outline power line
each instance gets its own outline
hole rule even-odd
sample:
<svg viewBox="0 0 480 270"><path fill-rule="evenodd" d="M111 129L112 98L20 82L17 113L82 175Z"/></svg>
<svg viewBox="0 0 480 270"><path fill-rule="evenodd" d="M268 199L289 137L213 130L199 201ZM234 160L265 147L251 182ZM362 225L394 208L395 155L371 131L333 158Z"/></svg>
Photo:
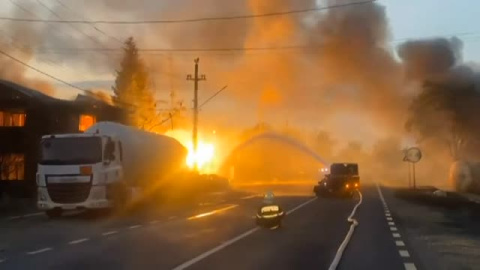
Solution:
<svg viewBox="0 0 480 270"><path fill-rule="evenodd" d="M0 54L4 55L4 56L33 70L50 78L56 81L66 85L72 88L85 92L89 90L87 90L79 87L66 81L47 73L37 68L30 65L15 57L0 49Z"/></svg>
<svg viewBox="0 0 480 270"><path fill-rule="evenodd" d="M207 103L223 91L229 86L227 85L225 85L225 86L210 97L201 104L198 109L200 109Z"/></svg>
<svg viewBox="0 0 480 270"><path fill-rule="evenodd" d="M138 21L112 20L66 20L60 19L56 20L40 19L17 18L9 17L0 17L0 20L14 21L19 22L24 22L41 23L45 22L54 23L88 24L133 24L131 25L140 24L165 24L186 23L190 23L210 21L228 20L247 19L266 17L280 16L326 10L351 6L361 5L373 3L377 0L371 0L359 2L332 5L323 7L318 7L296 10L292 10L280 12L275 12L259 14L246 15L215 17L209 17L185 19L163 20L142 20Z"/></svg>
<svg viewBox="0 0 480 270"><path fill-rule="evenodd" d="M100 29L92 23L89 24L93 29L107 37L123 45L123 41L122 41L115 37L108 34L102 30ZM55 1L65 9L76 15L78 15L78 13L65 4L60 0L57 0Z"/></svg>
<svg viewBox="0 0 480 270"><path fill-rule="evenodd" d="M87 34L70 23L67 24L73 29L82 34L91 40L95 43L99 44L102 48L104 47L102 43L100 42L95 38ZM56 13L56 12L46 5L39 0L37 0L38 3L46 9L53 15L59 19L62 19L62 17Z"/></svg>
<svg viewBox="0 0 480 270"><path fill-rule="evenodd" d="M246 51L257 51L280 50L308 49L320 48L318 46L298 45L288 46L264 47L243 47L221 48L180 48L176 49L170 48L158 48L138 49L139 52L223 52ZM120 48L58 48L38 48L37 51L42 52L49 52L47 51L56 52L62 52L66 53L75 52L96 52L100 51L107 52L118 52L124 49Z"/></svg>

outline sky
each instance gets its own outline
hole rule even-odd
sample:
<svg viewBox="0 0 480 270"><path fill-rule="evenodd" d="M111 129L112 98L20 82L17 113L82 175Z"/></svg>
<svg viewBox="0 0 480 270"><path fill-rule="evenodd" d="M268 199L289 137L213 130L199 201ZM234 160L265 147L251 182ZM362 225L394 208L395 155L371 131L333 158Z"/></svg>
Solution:
<svg viewBox="0 0 480 270"><path fill-rule="evenodd" d="M379 2L386 6L392 34L394 40L401 41L411 38L419 38L445 36L443 37L458 36L464 43L464 61L480 62L480 25L479 21L480 1L474 0L379 0Z"/></svg>
<svg viewBox="0 0 480 270"><path fill-rule="evenodd" d="M480 8L480 1L474 0L384 0L377 1L386 7L388 17L393 41L391 46L395 46L401 42L411 38L442 37L458 36L464 43L464 62L480 62L480 25L478 15ZM92 74L87 70L79 70L75 67L64 67L60 70L56 67L32 59L31 64L45 71L56 75L67 81L79 84L83 86L105 87L113 78L113 74L101 74L103 75ZM57 84L57 87L64 90L57 91L57 96L61 98L67 98L75 95L79 92ZM0 4L0 14L6 16L11 16L12 4L8 1L3 1ZM44 76L31 71L29 76L44 78ZM22 2L35 2L34 0L30 0ZM185 58L185 55L178 57Z"/></svg>
<svg viewBox="0 0 480 270"><path fill-rule="evenodd" d="M401 42L411 39L458 36L464 43L463 56L463 61L480 63L480 25L478 15L480 8L480 1L476 0L378 0L378 2L385 6L391 32L393 48ZM224 85L228 85L228 89L213 100L203 111L205 113L229 110L248 110L252 112L259 110L255 104L240 104L229 99L229 93L232 89L242 87L227 81L215 81L208 75L209 69L220 69L229 64L234 65L237 60L235 55L227 55L218 57L225 63L220 64L212 63L218 58L202 56L201 67L201 72L207 74L207 81L200 83L202 93L201 100L213 94ZM30 60L29 64L66 81L84 88L97 88L110 89L114 78L114 70L102 73L93 73L86 65L52 65L44 61L45 55L42 59L36 58ZM185 80L186 75L193 72L193 58L197 55L191 54L172 54L174 65L181 67L172 78L163 79L161 87L172 84L186 93L191 94L192 83ZM22 3L29 3L37 8L39 12L45 12L41 15L48 19L48 12L40 7L36 0L3 0L0 4L0 16L13 17L11 1ZM120 20L124 19L133 20L140 19L131 14L120 12L116 14L90 14L87 6L84 10L77 10L78 13L87 18ZM232 11L215 10L209 13L202 9L197 10L190 10L187 17L192 18L206 16L212 16L212 12L217 16L231 15ZM80 92L55 81L57 89L56 96L62 98L71 98ZM366 126L362 131L356 131L365 137L377 131L375 127ZM289 117L289 111L277 112L285 119L285 124L300 121ZM40 75L34 71L28 71L29 76L45 79L44 75ZM313 115L311 119L302 119L306 122L313 122L318 121L319 117ZM352 133L351 127L345 126L341 133ZM61 0L71 6L77 0ZM352 116L338 114L339 121ZM227 122L232 120L226 114L222 121ZM100 35L91 29L87 29L91 35ZM55 1L45 1L41 1L55 6ZM192 100L190 96L183 97L188 102ZM163 4L169 1L173 3L178 0L164 0ZM195 47L195 44L186 44L185 47ZM120 34L130 35L126 26L126 31ZM161 47L165 45L156 43L154 47ZM126 38L118 33L118 38L122 39ZM304 84L303 87L318 87ZM23 15L18 17L28 17L27 13ZM369 120L361 120L366 124ZM133 28L137 31L142 28ZM208 0L202 0L208 2L213 2ZM110 30L105 25L105 29ZM55 31L53 27L51 31Z"/></svg>

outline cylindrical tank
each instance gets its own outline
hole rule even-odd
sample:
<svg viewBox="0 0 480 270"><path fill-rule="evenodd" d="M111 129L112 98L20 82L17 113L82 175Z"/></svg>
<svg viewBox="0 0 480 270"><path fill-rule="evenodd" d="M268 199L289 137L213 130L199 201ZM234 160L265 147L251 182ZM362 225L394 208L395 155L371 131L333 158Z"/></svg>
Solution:
<svg viewBox="0 0 480 270"><path fill-rule="evenodd" d="M462 161L456 161L450 166L449 182L452 187L455 191L461 192L465 192L480 193L480 163L476 162Z"/></svg>
<svg viewBox="0 0 480 270"><path fill-rule="evenodd" d="M122 162L125 180L132 186L147 187L155 183L158 183L173 174L184 169L186 165L187 150L183 145L173 138L166 136L144 131L136 128L111 122L99 122L88 129L85 133L95 133L112 137L118 140L122 143L123 160Z"/></svg>

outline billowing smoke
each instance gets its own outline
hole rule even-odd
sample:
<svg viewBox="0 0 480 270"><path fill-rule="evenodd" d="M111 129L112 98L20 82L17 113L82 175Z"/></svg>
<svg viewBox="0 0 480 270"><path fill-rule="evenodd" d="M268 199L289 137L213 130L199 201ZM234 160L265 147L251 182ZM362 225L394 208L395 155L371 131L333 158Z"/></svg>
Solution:
<svg viewBox="0 0 480 270"><path fill-rule="evenodd" d="M435 164L445 159L441 141L451 134L451 126L441 123L460 123L464 126L476 125L470 115L479 115L474 109L480 80L475 70L461 63L462 44L457 38L408 41L398 47L399 62L394 56L394 48L388 47L391 42L386 8L378 3L366 3L313 12L247 19L212 21L196 23L124 25L86 24L82 25L10 23L6 30L12 38L28 45L36 60L74 67L92 74L111 75L117 67L121 51L105 51L122 47L122 41L133 35L140 48L192 48L207 49L246 48L244 52L200 52L190 53L142 52L142 57L149 65L154 81L152 86L162 98L168 97L169 90L177 90L176 95L187 103L191 98L191 82L185 81L185 75L193 72L193 58L200 56L200 71L207 74L207 81L200 83L202 101L223 85L228 84L229 88L202 110L201 121L203 126L214 125L208 122L221 123L229 129L236 125L240 128L263 121L277 125L294 125L327 130L333 139L348 148L348 140L359 140L364 147L350 149L349 156L356 149L363 153L365 149L372 148L373 154L392 162L401 159L403 144L398 141L405 136L405 123L408 117L410 130L433 157L436 149L443 154ZM359 2L354 0L341 1L289 0L253 0L235 1L213 0L143 1L139 6L138 1L98 0L77 1L69 0L58 0L43 4L12 0L21 6L15 6L15 16L23 18L133 20L175 19L259 14ZM20 81L24 78L25 70L10 74L2 66L2 77ZM435 106L429 107L419 101L425 96L437 98ZM462 128L462 138L472 139L477 132ZM426 140L435 134L447 134L437 140ZM467 101L470 109L459 111ZM382 139L381 143L373 144L377 139ZM265 50L247 50L256 47ZM293 47L284 50L278 47Z"/></svg>
<svg viewBox="0 0 480 270"><path fill-rule="evenodd" d="M34 53L31 46L25 46L25 44L38 44L41 39L41 37L37 27L30 26L25 24L3 23L0 33L4 38L0 42L0 50L4 53L12 56L22 61L27 63L35 57ZM27 73L30 70L25 66L2 54L0 57L0 79L9 80L43 92L49 95L53 95L54 91L53 86L48 82L43 80L30 78ZM20 14L21 10L15 9L14 14L16 16L21 16Z"/></svg>

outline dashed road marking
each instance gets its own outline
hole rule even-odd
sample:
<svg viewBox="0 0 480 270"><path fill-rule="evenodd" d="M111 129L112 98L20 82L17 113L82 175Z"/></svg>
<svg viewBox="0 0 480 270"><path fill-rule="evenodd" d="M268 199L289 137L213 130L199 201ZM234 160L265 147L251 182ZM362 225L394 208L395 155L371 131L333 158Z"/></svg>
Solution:
<svg viewBox="0 0 480 270"><path fill-rule="evenodd" d="M74 240L69 242L68 244L71 245L79 244L90 240L87 238L81 238L83 239Z"/></svg>
<svg viewBox="0 0 480 270"><path fill-rule="evenodd" d="M395 241L396 246L404 247L405 245L405 243L404 242L399 240L400 241Z"/></svg>
<svg viewBox="0 0 480 270"><path fill-rule="evenodd" d="M250 235L259 230L259 228L255 227L219 245L201 254L196 257L181 264L174 268L173 270L182 270L191 266L211 255L225 248L246 237ZM296 210L314 201L317 198L313 198L289 211L289 213L291 213Z"/></svg>
<svg viewBox="0 0 480 270"><path fill-rule="evenodd" d="M402 241L401 236L398 232L398 228L396 227L394 222L383 195L380 187L377 183L377 190L379 194L379 196L384 206L384 209L387 222L391 231L392 231L392 235L395 240L395 245L397 246L399 254L402 258L408 261L408 258L410 258L410 255L409 251L404 247L406 246L404 241ZM417 269L414 263L410 262L404 262L404 266L406 270L415 270Z"/></svg>
<svg viewBox="0 0 480 270"><path fill-rule="evenodd" d="M410 256L409 252L406 250L399 250L400 256L404 258L409 258Z"/></svg>
<svg viewBox="0 0 480 270"><path fill-rule="evenodd" d="M29 252L26 253L29 255L34 255L42 253L49 251L53 250L51 249L53 248L48 247L46 248L45 248Z"/></svg>
<svg viewBox="0 0 480 270"><path fill-rule="evenodd" d="M118 231L110 231L102 233L103 237L104 236L112 235L118 233Z"/></svg>
<svg viewBox="0 0 480 270"><path fill-rule="evenodd" d="M405 269L408 270L417 270L417 269L414 263L404 263Z"/></svg>
<svg viewBox="0 0 480 270"><path fill-rule="evenodd" d="M257 197L257 195L250 195L248 196L246 196L239 199L244 200L245 200Z"/></svg>
<svg viewBox="0 0 480 270"><path fill-rule="evenodd" d="M130 229L136 229L142 227L142 225L133 225L128 228Z"/></svg>

